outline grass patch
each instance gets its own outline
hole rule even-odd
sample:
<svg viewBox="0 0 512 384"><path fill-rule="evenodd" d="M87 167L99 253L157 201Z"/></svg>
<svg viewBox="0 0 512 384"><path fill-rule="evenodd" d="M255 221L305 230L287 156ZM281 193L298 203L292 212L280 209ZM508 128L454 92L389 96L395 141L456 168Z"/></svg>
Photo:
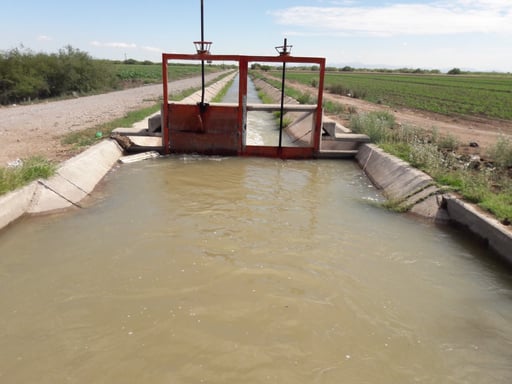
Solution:
<svg viewBox="0 0 512 384"><path fill-rule="evenodd" d="M403 201L395 200L387 200L380 204L383 207L391 211L399 213L404 213L406 212L411 208L406 205L405 205Z"/></svg>
<svg viewBox="0 0 512 384"><path fill-rule="evenodd" d="M259 90L258 91L258 96L264 105L265 104L270 104L274 103L273 99L265 93L263 91Z"/></svg>
<svg viewBox="0 0 512 384"><path fill-rule="evenodd" d="M346 109L342 104L330 101L324 100L323 103L323 107L325 112L331 114L338 115L346 112Z"/></svg>
<svg viewBox="0 0 512 384"><path fill-rule="evenodd" d="M216 94L214 98L212 98L211 102L222 102L229 89L230 89L234 82L234 79L232 79Z"/></svg>
<svg viewBox="0 0 512 384"><path fill-rule="evenodd" d="M504 192L488 196L485 200L480 203L480 206L485 209L492 212L497 212L496 215L501 222L510 224L512 221L512 189L508 189L510 190Z"/></svg>
<svg viewBox="0 0 512 384"><path fill-rule="evenodd" d="M41 178L48 178L55 174L56 164L41 157L35 156L24 160L21 166L13 167L0 167L0 195L4 194L24 186L34 180Z"/></svg>

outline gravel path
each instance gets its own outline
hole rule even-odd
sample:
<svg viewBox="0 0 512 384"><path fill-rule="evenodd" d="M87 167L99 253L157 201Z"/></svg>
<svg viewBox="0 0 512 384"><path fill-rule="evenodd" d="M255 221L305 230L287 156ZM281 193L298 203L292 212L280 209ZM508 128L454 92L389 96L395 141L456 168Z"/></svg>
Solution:
<svg viewBox="0 0 512 384"><path fill-rule="evenodd" d="M70 132L85 129L124 116L127 112L152 105L162 96L162 84L157 84L97 95L30 105L0 107L0 167L19 158L23 159L35 155L39 155L52 160L61 161L73 156L76 152L71 147L63 146L60 142L61 137ZM169 93L176 93L189 88L201 86L201 77L195 77L169 83ZM206 82L219 77L219 73L205 75Z"/></svg>

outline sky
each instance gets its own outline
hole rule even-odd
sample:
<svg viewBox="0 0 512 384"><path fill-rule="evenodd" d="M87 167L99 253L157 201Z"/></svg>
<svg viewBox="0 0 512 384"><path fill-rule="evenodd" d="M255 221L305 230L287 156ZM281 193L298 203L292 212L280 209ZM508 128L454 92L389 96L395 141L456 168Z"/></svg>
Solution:
<svg viewBox="0 0 512 384"><path fill-rule="evenodd" d="M337 66L415 68L448 70L455 67L467 70L512 72L512 0L244 0L204 0L204 39L213 42L211 54L276 55L275 46L283 45L284 37L291 46L293 56L325 57L328 65ZM22 46L33 51L53 53L68 45L89 53L92 57L119 60L129 58L159 62L163 53L194 53L193 41L201 39L201 0L96 0L76 1L54 0L20 0L3 2L0 6L0 52Z"/></svg>

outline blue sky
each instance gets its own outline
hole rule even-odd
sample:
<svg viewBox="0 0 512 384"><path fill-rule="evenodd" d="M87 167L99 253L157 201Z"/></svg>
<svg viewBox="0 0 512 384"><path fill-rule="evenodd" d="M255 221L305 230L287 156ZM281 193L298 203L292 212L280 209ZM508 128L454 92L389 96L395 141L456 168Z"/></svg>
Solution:
<svg viewBox="0 0 512 384"><path fill-rule="evenodd" d="M325 57L329 65L381 66L448 69L455 67L477 70L492 70L512 72L512 0L252 0L248 1L204 0L205 22L205 40L213 40L212 53L223 54L274 55L274 46L281 45L285 36L293 47L292 54L299 56L314 56ZM194 49L192 42L200 39L200 0L91 0L81 1L47 0L19 0L1 2L0 50L5 50L22 45L35 51L54 52L66 45L85 51L95 58L148 60L159 61L162 52L193 53Z"/></svg>

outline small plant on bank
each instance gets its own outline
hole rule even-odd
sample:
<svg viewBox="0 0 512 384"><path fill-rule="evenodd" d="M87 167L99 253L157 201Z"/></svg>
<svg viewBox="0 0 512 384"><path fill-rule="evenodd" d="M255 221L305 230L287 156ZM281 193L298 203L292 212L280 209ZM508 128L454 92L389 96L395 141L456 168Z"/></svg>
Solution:
<svg viewBox="0 0 512 384"><path fill-rule="evenodd" d="M20 162L20 165L11 167L0 168L0 195L7 193L23 186L39 178L46 179L54 175L57 166L52 162L41 157L35 156Z"/></svg>
<svg viewBox="0 0 512 384"><path fill-rule="evenodd" d="M502 137L487 153L493 158L495 167L474 168L453 152L459 144L453 137L448 136L440 137L435 130L430 133L405 126L394 126L394 120L389 118L381 112L371 112L353 116L351 120L351 127L353 131L367 134L371 140L387 152L396 156L427 173L439 184L459 193L468 201L476 204L492 213L503 223L510 223L512 219L512 183L509 173L509 169L512 165L512 145L508 139Z"/></svg>
<svg viewBox="0 0 512 384"><path fill-rule="evenodd" d="M316 102L312 96L308 93L302 93L297 99L297 101L301 104L305 105L310 104L316 104Z"/></svg>
<svg viewBox="0 0 512 384"><path fill-rule="evenodd" d="M487 152L488 156L493 159L495 165L502 169L506 169L512 166L512 143L510 139L504 136L500 136L497 141L495 145L490 148Z"/></svg>
<svg viewBox="0 0 512 384"><path fill-rule="evenodd" d="M286 116L286 113L284 114L282 123L283 129L288 127L293 121L290 117ZM279 129L281 113L280 111L274 111L273 114L275 118L277 126L277 129Z"/></svg>
<svg viewBox="0 0 512 384"><path fill-rule="evenodd" d="M325 101L324 99L323 106L324 110L326 113L338 115L346 112L346 109L342 104L330 101Z"/></svg>
<svg viewBox="0 0 512 384"><path fill-rule="evenodd" d="M257 93L259 98L262 102L264 104L271 104L273 103L273 99L265 93L262 90L258 89L258 93Z"/></svg>
<svg viewBox="0 0 512 384"><path fill-rule="evenodd" d="M395 123L394 116L387 112L374 112L370 113L351 116L350 124L352 130L357 133L363 133L369 136L371 141L377 143L387 142L391 134L390 130Z"/></svg>
<svg viewBox="0 0 512 384"><path fill-rule="evenodd" d="M217 102L222 102L228 91L230 89L234 82L234 79L232 79L219 91L211 101L212 102L216 103Z"/></svg>

